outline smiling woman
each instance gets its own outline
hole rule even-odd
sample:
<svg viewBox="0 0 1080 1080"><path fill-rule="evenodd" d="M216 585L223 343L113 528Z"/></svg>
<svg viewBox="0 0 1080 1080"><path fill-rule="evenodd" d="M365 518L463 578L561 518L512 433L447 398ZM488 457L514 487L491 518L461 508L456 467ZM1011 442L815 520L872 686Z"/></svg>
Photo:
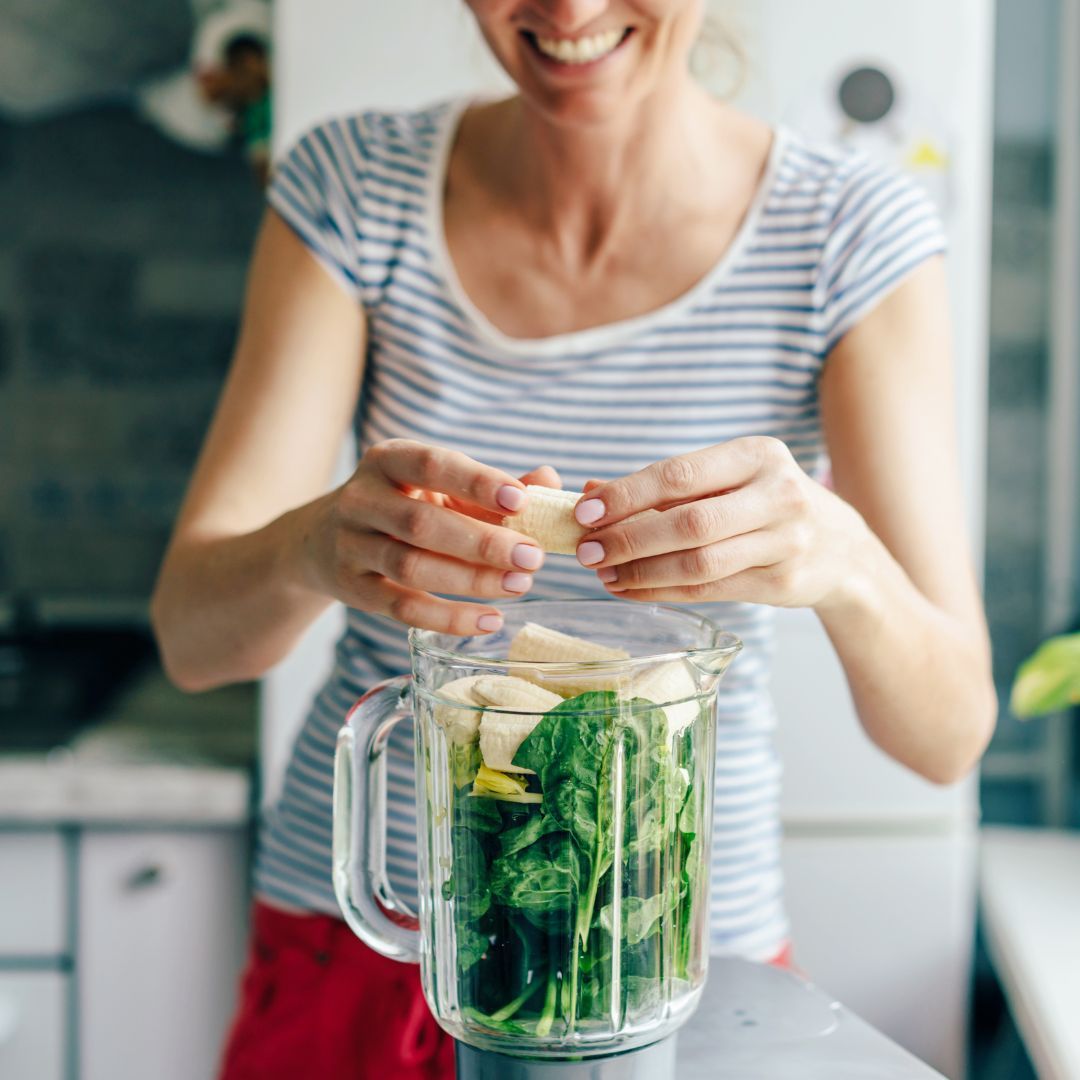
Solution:
<svg viewBox="0 0 1080 1080"><path fill-rule="evenodd" d="M312 129L283 159L272 185L234 365L158 584L153 615L172 677L191 689L257 676L284 656L320 611L336 600L350 609L336 664L297 741L281 798L262 823L256 873L258 946L225 1075L295 1078L285 1061L306 1061L300 1021L286 1040L263 955L309 934L331 943L342 940L330 875L330 798L333 737L352 700L409 666L404 623L464 635L498 631L503 619L493 602L518 595L610 597L613 621L632 618L636 601L689 603L743 639L747 650L721 691L709 909L712 951L771 960L789 948L779 863L779 776L768 682L773 607L815 609L841 657L865 730L887 753L930 779L950 782L972 766L990 733L993 703L985 629L959 508L941 228L925 196L910 182L860 156L812 144L793 130L774 129L708 96L690 75L690 55L703 25L700 0L471 0L472 15L519 92L502 102L448 101L414 113L372 112L340 117ZM350 1056L359 1031L398 1078L448 1075L446 1041L424 1010L415 978L397 972L392 995L382 968L324 946L334 972L286 1010L341 1031L322 1040L319 1077L370 1076ZM399 725L389 742L389 879L400 897L417 897L412 735ZM528 484L572 489L583 537L575 558L545 553L502 521L528 504ZM323 495L343 430L354 426L361 456L350 480ZM393 1029L372 1019L387 1004L417 1019L416 1042L390 1047Z"/></svg>

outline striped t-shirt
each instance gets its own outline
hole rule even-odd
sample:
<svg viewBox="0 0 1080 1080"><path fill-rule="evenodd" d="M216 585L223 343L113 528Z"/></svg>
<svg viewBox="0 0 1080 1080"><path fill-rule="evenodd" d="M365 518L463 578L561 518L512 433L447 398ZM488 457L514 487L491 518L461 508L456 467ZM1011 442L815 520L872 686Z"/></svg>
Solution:
<svg viewBox="0 0 1080 1080"><path fill-rule="evenodd" d="M821 478L827 465L819 415L818 378L832 345L915 267L944 248L941 227L925 196L909 181L855 154L810 145L789 130L779 129L756 197L730 249L686 294L650 313L599 327L537 339L511 338L494 327L464 294L446 250L441 203L448 155L464 101L412 113L365 113L327 122L310 131L279 164L268 200L343 289L365 308L368 326L366 367L355 427L361 454L377 441L402 436L453 448L517 476L544 463L558 468L567 489L579 490L588 478L624 475L657 460L741 436L768 435L783 440L808 474ZM769 693L771 610L763 605L703 604L697 609L742 638L746 646L720 686L710 909L712 950L763 959L778 953L789 933L783 907L778 806L780 766L770 738L775 720ZM293 750L281 797L262 823L256 863L256 892L273 901L338 915L331 882L332 758L336 733L349 706L375 682L410 670L405 628L386 618L350 609L332 675L315 700ZM403 900L416 904L416 849L412 731L404 722L397 727L389 754L388 877ZM549 556L529 595L540 598L607 597L593 573L568 556Z"/></svg>

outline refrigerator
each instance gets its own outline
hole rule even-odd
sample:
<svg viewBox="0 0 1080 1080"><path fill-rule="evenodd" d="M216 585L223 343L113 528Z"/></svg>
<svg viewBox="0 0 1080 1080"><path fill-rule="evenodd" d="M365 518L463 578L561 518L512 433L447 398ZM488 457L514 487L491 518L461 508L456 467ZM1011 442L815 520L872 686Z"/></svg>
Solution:
<svg viewBox="0 0 1080 1080"><path fill-rule="evenodd" d="M952 788L934 787L885 757L861 733L839 662L813 613L804 611L779 612L773 690L780 720L777 742L784 766L783 853L796 964L846 1005L951 1078L964 1074L963 1051L975 902L974 861L978 811L974 778ZM993 6L989 0L730 0L710 6L745 54L738 71L727 56L700 57L699 75L716 90L770 121L785 123L814 137L856 145L914 174L934 196L947 226L957 379L958 425L969 529L976 565L981 569L983 543ZM275 0L275 150L281 153L310 123L351 109L418 107L452 95L505 91L509 84L490 59L463 3L426 0ZM274 798L297 725L329 665L342 614L332 610L311 629L296 651L264 680L262 742L265 798ZM341 469L348 470L349 448L344 448Z"/></svg>

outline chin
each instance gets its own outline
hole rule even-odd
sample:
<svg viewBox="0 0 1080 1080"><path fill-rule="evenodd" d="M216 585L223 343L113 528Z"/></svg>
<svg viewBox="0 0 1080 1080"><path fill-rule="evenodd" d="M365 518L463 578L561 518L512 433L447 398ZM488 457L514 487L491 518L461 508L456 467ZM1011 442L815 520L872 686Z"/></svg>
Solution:
<svg viewBox="0 0 1080 1080"><path fill-rule="evenodd" d="M589 127L609 123L626 114L640 97L642 59L634 31L628 29L616 48L592 62L570 64L542 55L532 35L519 32L510 56L505 56L504 66L515 82L524 100L555 124L570 127Z"/></svg>

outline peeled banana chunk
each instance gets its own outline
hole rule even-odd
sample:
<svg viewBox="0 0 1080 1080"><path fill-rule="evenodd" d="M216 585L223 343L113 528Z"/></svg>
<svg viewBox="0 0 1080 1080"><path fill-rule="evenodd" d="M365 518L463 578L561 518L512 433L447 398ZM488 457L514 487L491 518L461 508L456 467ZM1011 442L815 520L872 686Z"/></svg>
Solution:
<svg viewBox="0 0 1080 1080"><path fill-rule="evenodd" d="M528 498L522 510L505 518L502 524L534 539L545 552L574 555L578 545L587 530L575 520L573 510L582 493L565 491L528 484L526 488Z"/></svg>
<svg viewBox="0 0 1080 1080"><path fill-rule="evenodd" d="M480 719L479 734L481 757L489 768L508 773L529 773L533 771L513 765L513 758L524 739L529 735L544 713L561 703L563 698L559 695L515 676L484 676L473 686L473 692L495 710L522 709L521 713L505 711L485 711Z"/></svg>
<svg viewBox="0 0 1080 1080"><path fill-rule="evenodd" d="M482 708L487 702L476 696L473 689L478 680L484 677L475 675L460 678L444 684L435 691L437 697L459 702L472 708L457 709L443 701L435 701L433 708L433 716L436 722L447 731L448 736L454 743L466 743L474 741L478 735Z"/></svg>
<svg viewBox="0 0 1080 1080"><path fill-rule="evenodd" d="M576 504L583 497L581 492L571 492L528 484L526 491L529 497L522 510L503 519L503 525L532 538L547 553L575 555L580 542L590 529L578 523L574 515ZM625 519L628 522L659 512L654 510L646 510Z"/></svg>

